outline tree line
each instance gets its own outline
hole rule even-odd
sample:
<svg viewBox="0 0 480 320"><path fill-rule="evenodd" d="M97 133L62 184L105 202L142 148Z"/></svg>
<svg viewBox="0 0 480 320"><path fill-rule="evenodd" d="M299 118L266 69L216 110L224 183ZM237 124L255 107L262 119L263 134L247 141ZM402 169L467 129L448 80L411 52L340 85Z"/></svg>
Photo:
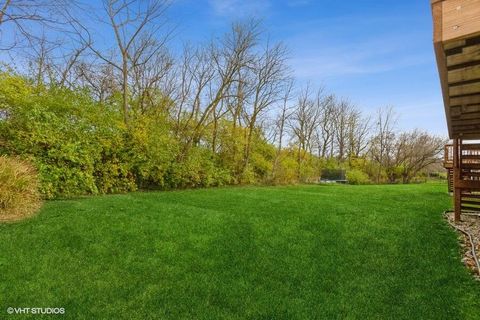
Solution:
<svg viewBox="0 0 480 320"><path fill-rule="evenodd" d="M39 170L44 194L48 197L77 194L129 191L138 188L170 188L259 183L285 184L319 181L323 169L345 168L352 183L410 182L432 164L437 162L446 140L421 131L399 132L395 126L397 116L392 108L381 108L374 114L367 115L348 100L309 85L299 88L289 64L289 49L283 44L270 41L260 21L253 19L232 24L228 31L202 44L185 44L180 53L170 48L170 40L177 34L167 20L170 1L163 0L151 1L103 0L98 8L92 9L80 1L7 1L0 8L0 31L2 35L0 50L15 59L5 59L0 79L0 153L30 158Z"/></svg>

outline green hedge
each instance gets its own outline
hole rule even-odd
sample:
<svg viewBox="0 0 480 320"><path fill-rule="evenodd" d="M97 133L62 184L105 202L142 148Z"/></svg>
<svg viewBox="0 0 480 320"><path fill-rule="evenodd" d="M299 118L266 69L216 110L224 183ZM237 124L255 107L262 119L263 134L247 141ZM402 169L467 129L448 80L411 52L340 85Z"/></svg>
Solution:
<svg viewBox="0 0 480 320"><path fill-rule="evenodd" d="M259 130L254 130L247 164L244 159L247 130L224 119L214 125L210 122L201 126L201 130L193 134L194 123L178 123L170 118L169 112L172 102L167 99L158 99L157 105L145 112L137 112L133 100L128 126L125 125L120 107L115 95L103 104L94 100L89 92L79 89L73 90L51 86L38 86L23 77L0 71L0 155L8 155L30 160L38 170L40 184L39 189L45 199L92 194L120 193L143 189L168 189L219 186L231 184L286 184L300 182L318 182L321 168L336 169L341 165L335 159L321 160L310 154L298 151L296 147L290 146L278 152L275 146L268 142ZM368 179L363 172L351 171L348 179L353 183L365 183Z"/></svg>
<svg viewBox="0 0 480 320"><path fill-rule="evenodd" d="M35 86L29 80L22 77L0 72L0 155L14 155L31 160L38 170L40 182L40 190L44 198L68 197L77 195L127 192L139 189L152 188L163 189L217 186L239 182L233 177L237 164L221 158L221 154L214 154L208 147L194 146L181 156L182 144L173 136L170 121L162 104L147 114L137 114L133 113L128 128L124 125L122 114L118 108L120 103L113 101L103 104L94 101L88 92L80 90L74 91L62 88ZM261 139L255 138L258 140L252 155L252 164L247 171L252 173L253 180L264 180L270 169L274 148ZM218 136L219 144L229 153L229 142L239 140ZM222 123L227 132L229 123Z"/></svg>

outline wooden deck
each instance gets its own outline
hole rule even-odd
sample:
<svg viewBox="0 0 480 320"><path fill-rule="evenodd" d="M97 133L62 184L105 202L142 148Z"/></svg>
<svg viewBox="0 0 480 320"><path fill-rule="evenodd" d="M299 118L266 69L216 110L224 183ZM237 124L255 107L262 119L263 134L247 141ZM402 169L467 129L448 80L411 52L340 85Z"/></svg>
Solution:
<svg viewBox="0 0 480 320"><path fill-rule="evenodd" d="M454 197L455 219L460 220L462 211L469 210L480 211L480 144L470 141L480 139L480 0L431 0L434 29L434 45L443 96L445 112L449 135L453 141L453 145L446 145L444 165L449 174L449 190L453 189Z"/></svg>
<svg viewBox="0 0 480 320"><path fill-rule="evenodd" d="M480 139L480 0L432 0L432 10L434 22L434 43L443 94L446 116L450 138L475 139Z"/></svg>

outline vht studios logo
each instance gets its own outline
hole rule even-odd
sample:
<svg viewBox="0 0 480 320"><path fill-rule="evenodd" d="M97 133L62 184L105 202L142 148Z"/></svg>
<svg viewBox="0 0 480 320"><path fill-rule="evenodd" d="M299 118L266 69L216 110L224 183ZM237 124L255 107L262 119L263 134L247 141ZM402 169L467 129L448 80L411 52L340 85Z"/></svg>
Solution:
<svg viewBox="0 0 480 320"><path fill-rule="evenodd" d="M46 307L48 308L32 307L22 307L24 308L16 307L8 307L7 309L7 313L10 314L38 314L36 315L45 314L49 314L53 315L58 314L65 314L65 308L61 307L61 308L56 307L54 308Z"/></svg>

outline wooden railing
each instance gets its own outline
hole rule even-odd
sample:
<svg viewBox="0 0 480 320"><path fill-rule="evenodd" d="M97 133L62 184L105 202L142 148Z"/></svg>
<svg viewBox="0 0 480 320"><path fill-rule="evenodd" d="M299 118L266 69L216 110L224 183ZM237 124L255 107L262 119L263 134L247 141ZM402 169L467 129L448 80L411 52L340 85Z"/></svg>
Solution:
<svg viewBox="0 0 480 320"><path fill-rule="evenodd" d="M447 145L445 145L444 152L444 168L448 169L453 168L453 158L454 154L453 149L453 145L449 144Z"/></svg>
<svg viewBox="0 0 480 320"><path fill-rule="evenodd" d="M461 164L469 166L470 165L474 166L477 165L480 167L480 144L461 144L461 150L459 156L461 160ZM453 145L447 144L444 148L444 159L443 164L446 169L453 168L454 160L454 150Z"/></svg>
<svg viewBox="0 0 480 320"><path fill-rule="evenodd" d="M445 145L444 166L448 170L449 184L449 191L453 189L454 196L455 216L456 221L460 220L462 211L471 211L480 212L480 143L465 143L460 140L455 140L456 145Z"/></svg>

